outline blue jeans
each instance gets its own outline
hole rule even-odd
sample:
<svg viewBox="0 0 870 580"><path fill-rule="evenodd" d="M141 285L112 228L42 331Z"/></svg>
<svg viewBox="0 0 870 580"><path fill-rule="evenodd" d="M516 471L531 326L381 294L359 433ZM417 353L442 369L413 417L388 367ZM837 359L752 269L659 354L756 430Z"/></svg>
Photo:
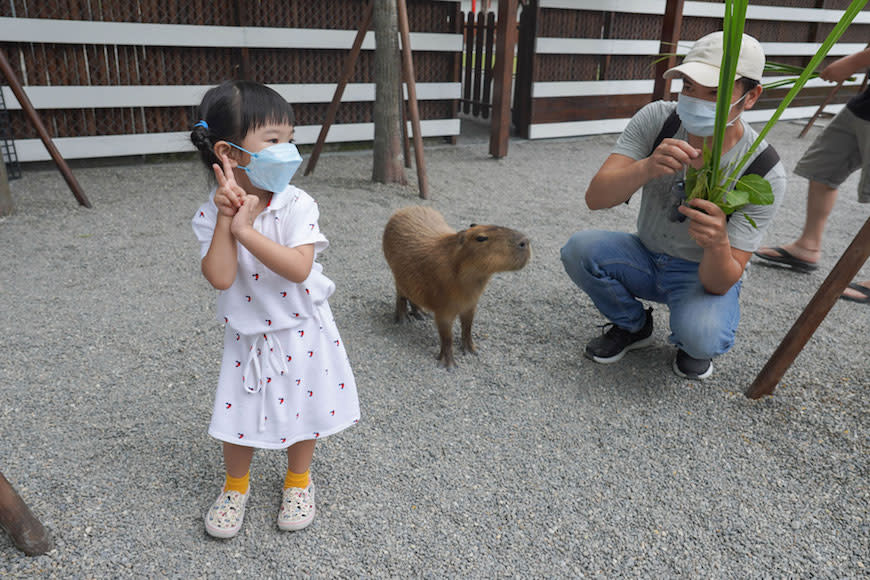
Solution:
<svg viewBox="0 0 870 580"><path fill-rule="evenodd" d="M645 324L645 311L638 298L666 304L670 311L670 342L695 358L712 358L728 351L733 345L740 317L739 300L740 280L723 296L707 293L699 281L697 263L649 251L636 235L618 232L588 230L575 233L561 250L561 259L570 279L588 294L595 305L610 322L631 332L638 332Z"/></svg>

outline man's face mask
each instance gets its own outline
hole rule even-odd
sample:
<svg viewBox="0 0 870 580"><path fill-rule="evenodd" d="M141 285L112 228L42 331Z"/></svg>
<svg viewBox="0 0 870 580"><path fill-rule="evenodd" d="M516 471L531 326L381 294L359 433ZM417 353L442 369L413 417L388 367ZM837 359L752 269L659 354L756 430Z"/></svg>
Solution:
<svg viewBox="0 0 870 580"><path fill-rule="evenodd" d="M262 189L273 192L282 192L302 162L302 158L294 144L290 143L281 143L270 146L256 153L251 152L234 144L228 143L232 146L251 155L247 166L238 166L247 173L252 184Z"/></svg>
<svg viewBox="0 0 870 580"><path fill-rule="evenodd" d="M683 125L690 134L703 137L708 137L714 134L716 103L688 96L680 93L678 98L677 113ZM743 100L748 93L745 93L742 97L733 103L729 109L729 115L732 108ZM739 119L739 115L727 124L730 126Z"/></svg>

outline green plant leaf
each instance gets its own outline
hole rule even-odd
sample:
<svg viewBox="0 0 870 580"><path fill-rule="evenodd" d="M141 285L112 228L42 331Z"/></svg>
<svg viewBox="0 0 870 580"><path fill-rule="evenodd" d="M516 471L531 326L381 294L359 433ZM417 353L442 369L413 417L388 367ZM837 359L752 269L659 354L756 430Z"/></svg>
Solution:
<svg viewBox="0 0 870 580"><path fill-rule="evenodd" d="M761 176L754 174L750 174L742 176L735 186L735 190L740 190L746 192L748 196L748 202L757 205L769 205L773 203L774 197L770 183Z"/></svg>
<svg viewBox="0 0 870 580"><path fill-rule="evenodd" d="M756 229L758 229L757 223L747 214L744 211L743 215L748 222Z"/></svg>
<svg viewBox="0 0 870 580"><path fill-rule="evenodd" d="M745 205L750 202L750 195L747 191L739 189L734 189L728 193L727 197L723 205L723 209L728 208L736 209Z"/></svg>
<svg viewBox="0 0 870 580"><path fill-rule="evenodd" d="M792 87L780 103L770 119L765 125L754 142L747 151L735 165L729 177L729 181L735 179L762 141L779 119L782 114L813 74L815 70L828 53L830 49L839 39L857 15L867 4L868 0L853 0L843 13L840 19L830 32L816 53L811 59ZM729 15L727 10L725 16L727 21Z"/></svg>

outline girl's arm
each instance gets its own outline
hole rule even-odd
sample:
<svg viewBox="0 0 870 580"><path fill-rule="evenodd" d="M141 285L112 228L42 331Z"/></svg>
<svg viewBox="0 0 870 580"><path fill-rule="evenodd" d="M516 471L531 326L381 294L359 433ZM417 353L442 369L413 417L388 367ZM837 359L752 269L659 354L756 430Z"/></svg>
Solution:
<svg viewBox="0 0 870 580"><path fill-rule="evenodd" d="M201 262L202 273L212 286L219 290L226 290L233 284L237 271L237 248L236 241L231 232L232 218L219 211L212 239L208 252Z"/></svg>
<svg viewBox="0 0 870 580"><path fill-rule="evenodd" d="M292 248L281 245L258 232L252 226L258 199L256 196L247 196L242 206L232 221L232 235L253 255L268 268L291 282L300 283L307 279L312 268L314 257L314 243L306 244Z"/></svg>

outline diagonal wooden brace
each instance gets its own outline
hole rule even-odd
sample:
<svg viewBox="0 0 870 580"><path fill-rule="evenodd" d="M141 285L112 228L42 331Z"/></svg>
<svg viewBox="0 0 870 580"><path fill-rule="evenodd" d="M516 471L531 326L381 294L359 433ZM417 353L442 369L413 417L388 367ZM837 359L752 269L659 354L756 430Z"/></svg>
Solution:
<svg viewBox="0 0 870 580"><path fill-rule="evenodd" d="M16 547L27 555L32 556L44 554L53 548L53 543L47 531L39 521L32 513L4 476L0 472L0 525L10 536Z"/></svg>
<svg viewBox="0 0 870 580"><path fill-rule="evenodd" d="M757 399L766 395L771 395L779 381L829 312L847 286L870 256L870 217L865 223L798 318L745 394L748 398Z"/></svg>

